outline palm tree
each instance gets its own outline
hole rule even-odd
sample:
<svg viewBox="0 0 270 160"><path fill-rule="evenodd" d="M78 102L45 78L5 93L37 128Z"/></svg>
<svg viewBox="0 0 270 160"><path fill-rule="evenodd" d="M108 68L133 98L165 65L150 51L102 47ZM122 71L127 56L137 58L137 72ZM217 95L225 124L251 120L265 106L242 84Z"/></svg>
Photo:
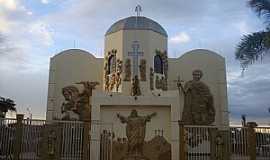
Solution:
<svg viewBox="0 0 270 160"><path fill-rule="evenodd" d="M246 115L244 114L241 115L242 123L242 127L245 127L246 125Z"/></svg>
<svg viewBox="0 0 270 160"><path fill-rule="evenodd" d="M237 60L239 60L243 69L245 69L248 65L252 64L256 61L263 58L264 55L269 53L270 45L270 0L248 0L248 4L258 15L260 17L264 19L266 25L266 29L262 31L260 31L250 34L243 36L243 37L238 45L236 49L235 55Z"/></svg>
<svg viewBox="0 0 270 160"><path fill-rule="evenodd" d="M13 100L4 98L2 97L0 97L0 118L5 118L6 113L9 111L16 111L15 105L16 105Z"/></svg>

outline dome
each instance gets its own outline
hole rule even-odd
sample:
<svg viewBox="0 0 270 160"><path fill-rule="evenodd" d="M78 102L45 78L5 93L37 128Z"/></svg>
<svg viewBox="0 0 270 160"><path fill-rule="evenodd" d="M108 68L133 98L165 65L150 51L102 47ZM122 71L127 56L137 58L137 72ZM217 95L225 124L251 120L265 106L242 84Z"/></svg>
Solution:
<svg viewBox="0 0 270 160"><path fill-rule="evenodd" d="M134 16L126 18L125 18L118 21L111 26L107 31L105 35L107 35L111 34L120 30L130 30L134 29L143 30L151 30L160 34L166 37L167 37L167 33L163 27L161 25L154 21L148 18L139 16ZM137 24L136 22L137 20Z"/></svg>

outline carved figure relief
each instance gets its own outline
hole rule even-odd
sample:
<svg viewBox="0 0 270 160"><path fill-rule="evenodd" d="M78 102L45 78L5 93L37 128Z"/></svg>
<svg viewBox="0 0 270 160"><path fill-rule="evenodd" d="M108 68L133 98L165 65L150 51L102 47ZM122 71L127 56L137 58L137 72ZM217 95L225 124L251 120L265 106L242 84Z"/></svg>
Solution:
<svg viewBox="0 0 270 160"><path fill-rule="evenodd" d="M143 150L145 136L146 130L146 123L151 121L152 117L156 116L156 113L153 113L149 115L145 116L139 116L136 110L132 110L129 116L127 117L125 117L119 114L117 114L117 117L120 119L121 123L125 123L127 124L126 129L126 134L128 141L128 147L126 155L121 159L131 159L129 158L136 159L148 159L144 157Z"/></svg>
<svg viewBox="0 0 270 160"><path fill-rule="evenodd" d="M38 154L40 154L40 158L43 159L49 160L52 159L56 159L61 153L61 139L62 127L59 125L55 124L51 123L53 124L45 124L44 127L42 127L40 134L41 138L39 144L40 142Z"/></svg>
<svg viewBox="0 0 270 160"><path fill-rule="evenodd" d="M117 50L116 49L112 49L112 50L108 52L107 56L105 57L104 72L104 87L105 91L111 91L114 86L111 86L115 84L113 75L119 72L120 72L121 75L122 69L122 61L118 59L119 60L116 60L116 56Z"/></svg>
<svg viewBox="0 0 270 160"><path fill-rule="evenodd" d="M156 89L167 90L167 79L166 78L162 76L160 79L158 75L157 77L156 75L155 84Z"/></svg>
<svg viewBox="0 0 270 160"><path fill-rule="evenodd" d="M77 105L79 98L79 90L73 85L69 85L71 86L67 86L62 89L62 95L64 96L65 100L66 101L62 103L61 110L62 115L61 119L64 120L79 120L79 116L80 110L79 106Z"/></svg>
<svg viewBox="0 0 270 160"><path fill-rule="evenodd" d="M105 77L105 91L109 91L110 87L110 78L107 74Z"/></svg>
<svg viewBox="0 0 270 160"><path fill-rule="evenodd" d="M116 89L117 93L118 92L120 84L121 84L121 76L119 72L118 72L115 77Z"/></svg>
<svg viewBox="0 0 270 160"><path fill-rule="evenodd" d="M162 88L162 84L160 79L159 76L156 76L155 81L155 85L156 89L161 89Z"/></svg>
<svg viewBox="0 0 270 160"><path fill-rule="evenodd" d="M82 81L75 84L79 84L83 85L84 88L82 92L80 93L78 89L73 85L65 87L62 89L62 93L65 99L65 103L64 101L61 108L62 114L61 120L89 120L92 118L88 116L92 115L91 114L91 108L89 99L92 95L92 92L99 83L97 82Z"/></svg>
<svg viewBox="0 0 270 160"><path fill-rule="evenodd" d="M213 97L208 86L200 80L204 73L200 70L194 70L192 74L193 74L193 80L191 80L187 82L186 83L183 88L184 88L183 92L185 96L184 101L184 107L182 115L182 120L185 124L196 125L208 125L212 124L215 120L215 113L214 102Z"/></svg>
<svg viewBox="0 0 270 160"><path fill-rule="evenodd" d="M109 92L110 91L112 91L114 87L114 86L116 83L116 75L114 74L112 74L110 78Z"/></svg>
<svg viewBox="0 0 270 160"><path fill-rule="evenodd" d="M142 81L146 81L146 60L145 59L141 59L140 62L140 67L139 65L140 71L140 80Z"/></svg>
<svg viewBox="0 0 270 160"><path fill-rule="evenodd" d="M122 61L119 59L117 59L117 65L116 72L120 74L122 73Z"/></svg>
<svg viewBox="0 0 270 160"><path fill-rule="evenodd" d="M140 84L139 80L137 75L134 75L136 76L132 79L132 83L131 88L132 86L131 91L131 95L133 96L137 96L141 95Z"/></svg>
<svg viewBox="0 0 270 160"><path fill-rule="evenodd" d="M139 160L145 160L143 159L152 160L171 160L171 144L162 136L157 135L148 141L144 141L143 150L143 155L146 157L135 157L129 156L133 158L133 160L136 158ZM126 160L130 157L127 156L128 150L128 142L126 138L117 138L113 141L112 154L112 160ZM109 145L111 144L107 142L106 144Z"/></svg>
<svg viewBox="0 0 270 160"><path fill-rule="evenodd" d="M125 64L125 76L124 81L130 81L131 79L131 63L130 59L126 59Z"/></svg>
<svg viewBox="0 0 270 160"><path fill-rule="evenodd" d="M224 151L224 141L222 135L219 133L218 133L215 140L216 146L216 154L215 156L216 160L224 160L223 149Z"/></svg>
<svg viewBox="0 0 270 160"><path fill-rule="evenodd" d="M149 75L150 79L150 89L153 90L154 88L154 72L152 67L150 67L150 77Z"/></svg>

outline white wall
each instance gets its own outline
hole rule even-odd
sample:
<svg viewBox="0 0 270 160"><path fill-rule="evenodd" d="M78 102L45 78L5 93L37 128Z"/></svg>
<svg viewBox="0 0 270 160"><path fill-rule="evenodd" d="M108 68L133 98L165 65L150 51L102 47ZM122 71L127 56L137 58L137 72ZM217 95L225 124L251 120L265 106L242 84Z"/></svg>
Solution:
<svg viewBox="0 0 270 160"><path fill-rule="evenodd" d="M208 50L200 49L196 49L198 50L193 50L184 54L178 58L173 58L169 59L169 90L176 90L177 88L175 80L176 80L178 76L185 82L192 80L192 70L199 69L203 71L203 76L201 80L202 81L209 86L210 90L214 97L214 103L216 110L216 125L228 125L229 123L228 115L227 88L226 72L225 59L221 56L214 52Z"/></svg>
<svg viewBox="0 0 270 160"><path fill-rule="evenodd" d="M85 81L97 81L101 83L96 89L101 90L102 82L103 58L96 58L91 54L85 51L77 49L71 49L62 52L58 54L51 58L50 63L48 94L47 109L46 120L50 120L54 117L60 117L61 113L61 106L64 101L64 97L62 95L62 88L69 85L75 85L76 82ZM76 86L81 89L81 85Z"/></svg>

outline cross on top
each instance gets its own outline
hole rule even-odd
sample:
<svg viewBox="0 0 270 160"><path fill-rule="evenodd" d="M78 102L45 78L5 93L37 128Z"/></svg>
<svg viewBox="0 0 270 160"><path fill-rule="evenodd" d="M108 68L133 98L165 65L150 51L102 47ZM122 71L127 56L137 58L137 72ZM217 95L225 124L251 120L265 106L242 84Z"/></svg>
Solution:
<svg viewBox="0 0 270 160"><path fill-rule="evenodd" d="M142 9L140 5L137 5L135 9L135 11L137 14L137 16L140 16L140 12L142 12Z"/></svg>
<svg viewBox="0 0 270 160"><path fill-rule="evenodd" d="M128 56L132 56L133 60L133 76L139 75L138 74L138 66L139 68L138 64L139 56L143 56L143 52L139 52L139 50L140 46L138 41L133 41L133 42L132 46L133 50L132 52L128 52Z"/></svg>

